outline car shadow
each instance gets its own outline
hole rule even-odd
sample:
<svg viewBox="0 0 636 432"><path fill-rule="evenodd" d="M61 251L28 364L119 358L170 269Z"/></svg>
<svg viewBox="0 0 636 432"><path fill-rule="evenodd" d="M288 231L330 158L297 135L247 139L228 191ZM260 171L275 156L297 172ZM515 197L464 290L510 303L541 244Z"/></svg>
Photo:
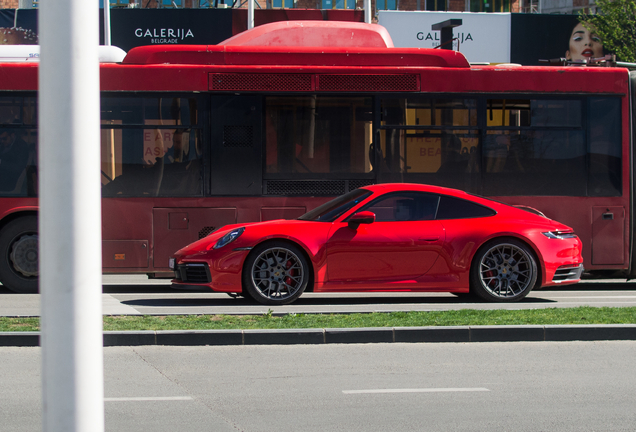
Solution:
<svg viewBox="0 0 636 432"><path fill-rule="evenodd" d="M133 284L129 285L102 285L103 290L101 291L105 294L150 294L173 293L178 292L167 285L146 285Z"/></svg>
<svg viewBox="0 0 636 432"><path fill-rule="evenodd" d="M409 304L417 305L428 304L488 304L480 299L451 297L447 296L439 297L389 297L338 297L338 293L332 296L316 298L306 297L301 297L289 306L299 307L326 306L356 306L360 305L371 306L376 305ZM121 303L132 307L202 307L265 306L253 300L242 297L234 298L187 298L189 293L184 293L177 297L154 299L138 299L121 301ZM536 298L527 298L520 301L519 304L555 303L555 300Z"/></svg>

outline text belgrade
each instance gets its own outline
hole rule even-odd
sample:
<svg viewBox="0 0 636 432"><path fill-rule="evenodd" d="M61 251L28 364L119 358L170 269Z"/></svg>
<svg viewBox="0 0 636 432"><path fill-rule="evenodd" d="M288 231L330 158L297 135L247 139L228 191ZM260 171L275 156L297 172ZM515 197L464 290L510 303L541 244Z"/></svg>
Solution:
<svg viewBox="0 0 636 432"><path fill-rule="evenodd" d="M153 40L152 43L177 43L177 40L183 40L189 37L195 37L191 29L174 29L170 28L152 29L148 29L144 30L140 28L135 30L135 36L139 38L145 37L156 38L161 38L161 42Z"/></svg>

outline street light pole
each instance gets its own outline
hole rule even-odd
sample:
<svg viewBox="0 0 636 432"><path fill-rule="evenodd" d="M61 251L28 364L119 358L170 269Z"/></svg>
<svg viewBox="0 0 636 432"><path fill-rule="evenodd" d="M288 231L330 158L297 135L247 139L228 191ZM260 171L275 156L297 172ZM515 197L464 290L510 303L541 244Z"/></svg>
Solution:
<svg viewBox="0 0 636 432"><path fill-rule="evenodd" d="M42 376L43 388L43 431L48 432L104 432L102 311L101 296L101 238L99 76L98 46L99 42L99 3L91 0L40 0L39 40L41 46L39 72L39 225L41 313Z"/></svg>
<svg viewBox="0 0 636 432"><path fill-rule="evenodd" d="M111 46L111 37L110 14L110 0L106 0L104 3L104 24L104 46Z"/></svg>
<svg viewBox="0 0 636 432"><path fill-rule="evenodd" d="M248 10L247 8L248 14L248 19L247 26L248 30L253 28L254 26L254 1L256 0L248 0Z"/></svg>

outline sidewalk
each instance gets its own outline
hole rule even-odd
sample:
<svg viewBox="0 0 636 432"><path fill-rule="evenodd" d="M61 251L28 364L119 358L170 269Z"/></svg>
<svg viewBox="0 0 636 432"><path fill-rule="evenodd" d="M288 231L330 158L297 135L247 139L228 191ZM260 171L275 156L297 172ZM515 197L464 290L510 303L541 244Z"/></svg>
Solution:
<svg viewBox="0 0 636 432"><path fill-rule="evenodd" d="M636 340L636 323L623 325L550 325L490 326L424 327L368 328L296 329L268 330L211 330L189 331L154 331L104 332L104 347L153 345L176 346L263 345L381 343L497 342L590 341L613 340ZM0 334L0 346L27 347L39 347L39 332L5 332Z"/></svg>

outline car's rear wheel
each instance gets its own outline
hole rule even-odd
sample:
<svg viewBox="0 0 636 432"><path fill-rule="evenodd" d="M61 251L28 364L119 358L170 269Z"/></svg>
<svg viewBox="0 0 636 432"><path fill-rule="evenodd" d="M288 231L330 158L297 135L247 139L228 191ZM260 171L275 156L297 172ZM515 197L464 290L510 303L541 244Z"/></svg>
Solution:
<svg viewBox="0 0 636 432"><path fill-rule="evenodd" d="M511 238L493 240L482 247L475 256L471 270L471 291L485 300L499 302L512 302L520 300L527 296L536 283L538 274L536 261L530 248L522 242Z"/></svg>
<svg viewBox="0 0 636 432"><path fill-rule="evenodd" d="M296 300L306 289L309 279L309 265L301 250L297 247L291 244L283 242L269 242L255 248L248 257L243 268L243 289L259 303L269 305L277 305L288 304Z"/></svg>

